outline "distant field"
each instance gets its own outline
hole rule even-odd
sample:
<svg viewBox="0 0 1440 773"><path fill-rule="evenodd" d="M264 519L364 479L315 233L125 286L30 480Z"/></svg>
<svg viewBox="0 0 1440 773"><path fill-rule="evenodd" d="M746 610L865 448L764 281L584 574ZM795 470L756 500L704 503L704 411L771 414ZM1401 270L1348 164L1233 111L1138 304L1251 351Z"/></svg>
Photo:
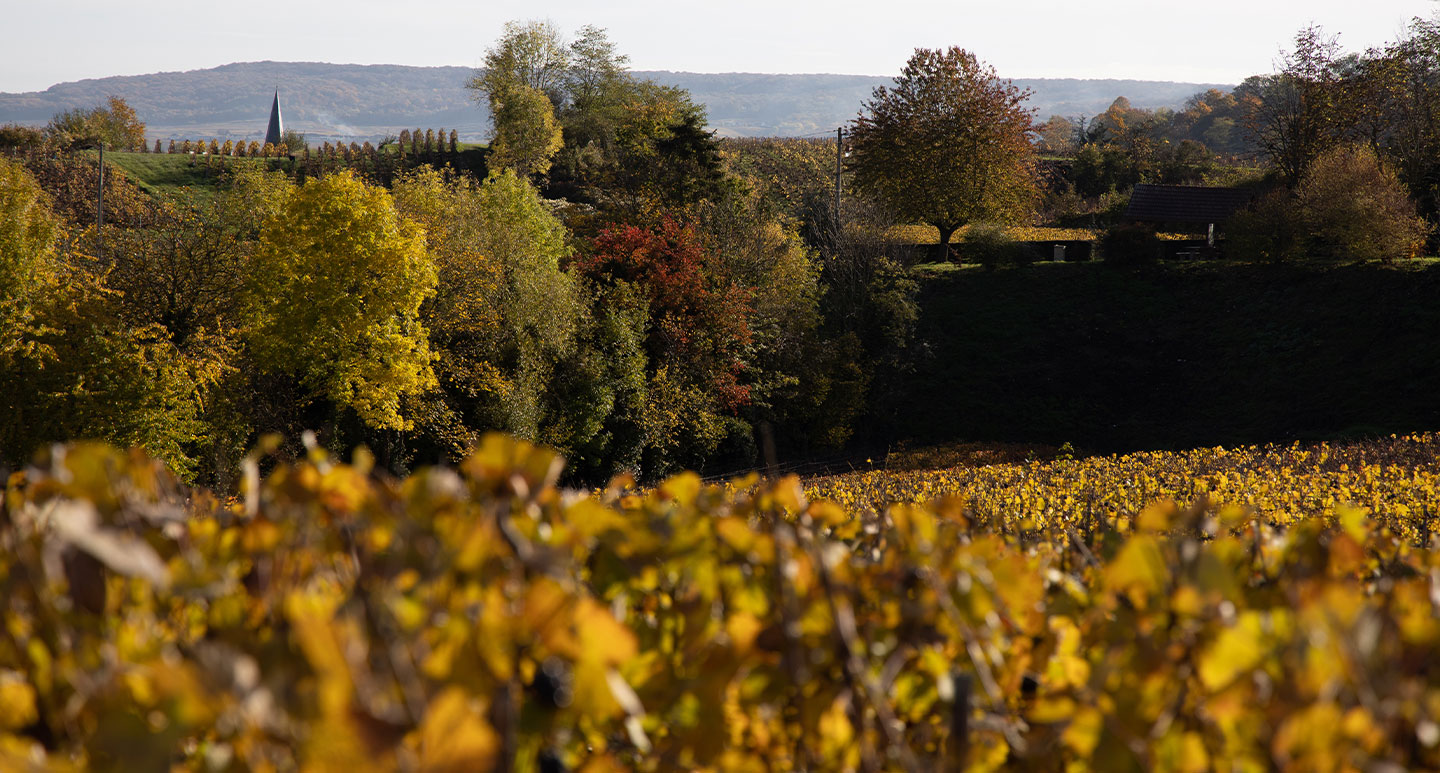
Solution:
<svg viewBox="0 0 1440 773"><path fill-rule="evenodd" d="M1440 436L1428 432L1351 442L1203 448L1100 456L1078 459L1055 458L1055 449L1007 444L969 444L943 468L864 471L811 478L804 482L807 495L836 502L858 517L873 519L893 503L925 504L943 496L963 494L968 508L987 521L1014 525L1029 521L1033 528L1056 524L1077 526L1098 518L1108 522L1140 511L1158 499L1189 503L1207 499L1212 506L1239 505L1269 524L1288 525L1310 517L1333 523L1336 508L1349 503L1367 508L1371 516L1406 539L1423 540L1422 533L1433 528L1426 514L1440 513Z"/></svg>
<svg viewBox="0 0 1440 773"><path fill-rule="evenodd" d="M214 156L207 165L205 156L193 156L182 153L107 152L106 161L125 172L143 191L156 196L173 194L188 188L189 194L203 200L208 199L223 178L224 170L238 164L264 163L273 169L289 169L292 162L281 158L260 159ZM438 155L436 163L444 162L462 170L483 167L483 161L476 161L476 151L485 148L485 144L461 142L458 154ZM394 154L397 150L393 144L381 151ZM318 146L311 144L312 153Z"/></svg>
<svg viewBox="0 0 1440 773"><path fill-rule="evenodd" d="M203 199L208 198L222 177L225 166L238 162L251 163L255 161L234 158L213 161L208 167L203 160L184 154L121 152L106 153L106 161L121 169L144 191L156 196L177 193L183 188L189 188L191 194ZM273 164L280 164L281 160L265 160Z"/></svg>

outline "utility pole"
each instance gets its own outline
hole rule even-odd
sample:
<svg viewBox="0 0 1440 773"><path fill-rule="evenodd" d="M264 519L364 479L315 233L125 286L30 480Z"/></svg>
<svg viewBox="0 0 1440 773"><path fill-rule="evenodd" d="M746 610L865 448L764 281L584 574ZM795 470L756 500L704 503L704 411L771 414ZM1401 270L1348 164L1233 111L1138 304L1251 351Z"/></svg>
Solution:
<svg viewBox="0 0 1440 773"><path fill-rule="evenodd" d="M102 141L98 144L99 154L99 170L96 201L97 245L97 257L103 258L104 249L103 236L103 196L104 174L104 142Z"/></svg>
<svg viewBox="0 0 1440 773"><path fill-rule="evenodd" d="M836 231L838 236L841 224L841 213L840 209L841 195L841 183L843 148L843 127L837 127L837 143L835 167L834 198L834 218Z"/></svg>

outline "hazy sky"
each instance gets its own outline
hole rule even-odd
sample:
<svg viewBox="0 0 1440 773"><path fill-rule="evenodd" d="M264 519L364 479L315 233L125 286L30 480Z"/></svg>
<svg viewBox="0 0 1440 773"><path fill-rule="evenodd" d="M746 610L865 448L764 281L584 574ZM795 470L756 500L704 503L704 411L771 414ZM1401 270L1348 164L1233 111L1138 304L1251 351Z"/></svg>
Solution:
<svg viewBox="0 0 1440 773"><path fill-rule="evenodd" d="M885 2L766 0L727 0L703 4L671 0L450 0L315 2L299 0L270 4L211 2L192 4L153 0L49 0L43 3L6 1L0 12L8 32L0 54L0 92L33 91L74 79L205 68L233 62L262 60L476 66L507 19L547 18L568 33L587 23L607 28L634 69L730 72L896 74L914 47L962 46L996 67L1003 77L1102 77L1234 83L1249 75L1272 70L1277 55L1300 28L1313 22L1338 35L1346 50L1360 50L1398 38L1412 16L1432 17L1440 8L1431 0L1212 0L1201 4L1154 0L889 0Z"/></svg>

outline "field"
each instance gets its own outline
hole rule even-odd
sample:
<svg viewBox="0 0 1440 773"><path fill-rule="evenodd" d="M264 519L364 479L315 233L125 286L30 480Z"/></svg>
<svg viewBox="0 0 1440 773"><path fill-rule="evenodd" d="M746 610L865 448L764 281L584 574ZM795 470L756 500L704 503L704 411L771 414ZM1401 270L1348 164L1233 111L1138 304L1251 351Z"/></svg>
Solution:
<svg viewBox="0 0 1440 773"><path fill-rule="evenodd" d="M220 184L223 166L220 162L210 167L202 159L196 159L187 154L120 152L106 153L106 162L123 170L132 181L146 193L156 196L176 193L183 188L188 188L191 194L203 199L211 198L216 187ZM272 166L282 163L278 160L266 160ZM237 159L229 159L232 164Z"/></svg>
<svg viewBox="0 0 1440 773"><path fill-rule="evenodd" d="M174 194L184 188L201 200L208 200L222 182L224 169L230 165L263 163L269 168L295 173L298 166L304 168L306 162L275 158L244 158L215 156L209 164L205 157L179 153L108 152L105 160L124 171L142 190L152 195ZM434 154L434 158L460 169L483 169L484 144L458 143L458 154ZM353 164L333 158L321 164L318 145L311 145L315 167L330 169ZM388 174L403 165L393 163L399 155L393 144L382 151L393 162L384 168ZM354 162L353 166L363 172L376 172L373 164ZM422 153L428 159L431 155Z"/></svg>
<svg viewBox="0 0 1440 773"><path fill-rule="evenodd" d="M1415 435L1360 443L1203 448L1177 452L1158 452L897 472L876 471L812 478L804 482L807 496L834 501L861 518L878 518L891 503L923 504L947 495L964 495L967 509L982 521L1028 531L1077 528L1088 532L1123 519L1157 501L1205 502L1207 507L1240 507L1269 524L1286 527L1311 518L1334 524L1337 507L1358 505L1404 540L1427 545L1432 515L1439 513L1440 436Z"/></svg>
<svg viewBox="0 0 1440 773"><path fill-rule="evenodd" d="M372 473L365 453L346 465L317 451L296 466L249 457L246 493L231 503L179 487L155 461L97 446L74 446L10 480L0 527L0 588L10 604L0 642L0 767L192 769L618 770L926 770L1124 770L1396 770L1440 767L1440 677L1432 663L1440 638L1440 553L1431 538L1440 474L1440 436L1423 434L1346 444L1217 449L765 482L752 477L713 487L686 473L644 492L622 479L593 494L556 489L561 461L545 450L493 435L457 470L424 470L400 482Z"/></svg>

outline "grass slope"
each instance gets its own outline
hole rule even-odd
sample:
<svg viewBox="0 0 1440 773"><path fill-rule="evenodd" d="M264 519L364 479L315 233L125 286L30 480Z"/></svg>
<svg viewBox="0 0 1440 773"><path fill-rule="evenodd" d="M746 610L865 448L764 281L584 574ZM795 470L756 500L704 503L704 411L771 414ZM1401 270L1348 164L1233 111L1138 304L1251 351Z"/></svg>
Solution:
<svg viewBox="0 0 1440 773"><path fill-rule="evenodd" d="M138 187L152 195L160 195L177 192L182 188L190 188L192 193L203 198L212 194L221 179L221 166L208 167L201 161L192 162L188 154L165 154L126 152L108 152L105 161L123 170Z"/></svg>
<svg viewBox="0 0 1440 773"><path fill-rule="evenodd" d="M1028 270L934 272L926 275L913 372L898 375L881 411L887 435L927 442L957 439L1074 444L1097 452L1362 436L1440 428L1435 391L1440 382L1440 265L1424 260L1405 266L1192 264L1121 270L1101 264L1041 264Z"/></svg>

